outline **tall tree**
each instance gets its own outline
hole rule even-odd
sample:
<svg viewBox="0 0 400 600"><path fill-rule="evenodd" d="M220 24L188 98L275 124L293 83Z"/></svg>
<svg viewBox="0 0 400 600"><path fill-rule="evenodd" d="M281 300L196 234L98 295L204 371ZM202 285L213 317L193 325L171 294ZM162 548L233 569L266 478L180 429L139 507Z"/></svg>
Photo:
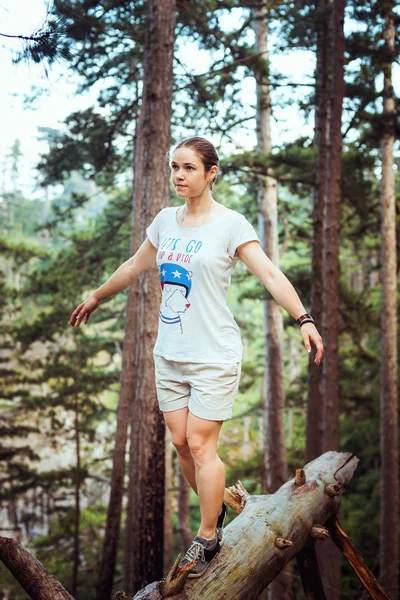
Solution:
<svg viewBox="0 0 400 600"><path fill-rule="evenodd" d="M327 146L326 142L328 129L328 88L330 64L328 60L329 56L327 45L328 37L328 24L326 4L326 0L316 0L315 12L316 26L316 70L315 93L315 126L313 143L317 152L317 157L315 177L315 184L313 188L313 200L312 219L313 223L312 244L311 312L317 325L322 327L322 300L323 248L323 221L324 199L326 195L327 173ZM309 359L306 437L306 462L313 460L322 453L322 437L323 431L321 394L322 388L321 368L314 363L312 354Z"/></svg>
<svg viewBox="0 0 400 600"><path fill-rule="evenodd" d="M383 64L384 83L383 92L383 133L381 143L382 171L381 180L381 261L382 277L381 344L382 353L380 364L380 383L381 425L380 429L381 453L381 488L380 567L381 581L386 592L392 598L397 598L399 590L398 578L399 554L398 526L399 522L398 439L397 315L397 266L395 180L393 149L395 137L395 104L392 77L392 63L394 59L395 45L394 2L390 0L377 2L384 18L385 60Z"/></svg>
<svg viewBox="0 0 400 600"><path fill-rule="evenodd" d="M265 429L263 456L263 487L266 493L274 493L286 480L287 473L284 424L285 398L283 384L283 360L282 356L283 336L283 319L279 306L272 297L264 301L264 319L266 352L265 383L264 413ZM265 155L270 154L272 149L271 121L271 103L269 77L268 36L268 23L269 13L267 5L253 9L255 40L255 53L260 55L253 65L256 81L257 108L256 113L257 151ZM274 264L279 265L277 200L277 183L267 166L265 173L259 177L258 188L258 206L261 237L264 250ZM279 599L284 600L291 597L292 580L290 576L291 569L289 565L270 585L268 589L269 598L275 600Z"/></svg>
<svg viewBox="0 0 400 600"><path fill-rule="evenodd" d="M327 73L328 96L327 109L328 128L327 137L320 140L321 145L326 143L326 179L324 199L323 240L323 330L325 352L322 381L323 431L322 451L337 450L339 446L339 362L338 349L339 339L338 335L339 291L339 237L341 194L342 135L341 131L342 115L342 107L345 89L344 80L344 57L345 43L343 27L344 21L345 0L328 0L326 6L327 29L326 46L328 68ZM322 563L321 568L325 591L328 600L337 600L340 594L340 556L332 541L328 540L321 552Z"/></svg>
<svg viewBox="0 0 400 600"><path fill-rule="evenodd" d="M74 426L75 448L76 457L75 490L75 504L74 527L73 552L73 562L72 575L71 592L74 598L77 597L81 546L80 541L81 496L81 484L82 480L81 467L81 446L80 423L80 410L79 387L80 359L79 345L77 354L76 352L75 375L73 389L74 411Z"/></svg>
<svg viewBox="0 0 400 600"><path fill-rule="evenodd" d="M131 415L131 437L129 475L130 480L125 537L124 587L127 594L131 595L151 581L162 577L163 561L164 479L165 433L164 421L157 402L154 378L153 350L158 328L159 279L157 270L153 268L141 276L139 283L138 314L136 336L137 349L136 366L135 397ZM145 239L147 226L167 203L169 184L168 167L165 157L170 144L170 129L173 75L172 65L175 36L175 0L149 0L148 7L144 56L142 101L137 134L134 189L135 203L141 205L141 240Z"/></svg>
<svg viewBox="0 0 400 600"><path fill-rule="evenodd" d="M124 482L126 467L126 448L128 436L129 419L134 401L135 389L135 368L137 353L136 335L138 296L138 282L136 281L129 286L123 347L123 354L116 428L110 491L105 534L103 542L102 556L96 590L96 600L108 600L111 594L115 569L121 520L122 502L124 490ZM134 190L132 221L131 243L130 254L134 254L140 246L141 216L141 204L137 200L137 195ZM140 172L135 172L135 186L139 180ZM138 132L135 128L135 138Z"/></svg>
<svg viewBox="0 0 400 600"><path fill-rule="evenodd" d="M183 553L190 545L193 538L193 534L191 530L190 519L190 501L191 487L179 466L177 463L178 477L178 532L180 535L180 546Z"/></svg>

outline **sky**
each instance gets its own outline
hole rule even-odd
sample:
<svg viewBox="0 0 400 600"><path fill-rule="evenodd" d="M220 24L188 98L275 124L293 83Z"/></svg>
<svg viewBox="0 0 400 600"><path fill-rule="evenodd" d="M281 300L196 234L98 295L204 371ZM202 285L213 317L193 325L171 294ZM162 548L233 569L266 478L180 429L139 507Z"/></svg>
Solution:
<svg viewBox="0 0 400 600"><path fill-rule="evenodd" d="M0 90L0 159L4 169L11 146L18 137L23 155L20 177L20 188L27 197L37 197L43 193L36 184L36 174L35 169L40 153L46 152L46 143L39 140L38 126L61 128L61 124L70 112L95 104L96 98L96 90L75 96L76 78L63 64L52 66L47 78L42 65L12 64L12 51L21 48L19 40L0 40L0 65L2 76L2 84ZM48 0L0 0L0 32L11 35L17 34L30 35L45 19ZM313 76L315 61L314 53L296 50L283 55L270 53L272 69L290 77L292 81L303 82ZM296 106L288 106L283 112L276 108L272 127L273 139L288 141L299 135L309 135L312 128L312 120L303 123ZM205 72L209 64L206 53L185 43L185 60L195 72ZM31 96L37 87L45 89L45 93L30 107L23 99ZM248 102L254 102L254 90L245 85L243 93L248 95ZM246 148L252 147L256 141L252 138L244 138L239 142ZM4 185L4 177L0 174L0 185ZM229 15L224 24L229 28ZM10 183L5 181L6 187Z"/></svg>
<svg viewBox="0 0 400 600"><path fill-rule="evenodd" d="M94 101L87 95L74 96L75 85L72 77L62 65L53 67L47 79L42 65L12 64L12 50L18 51L22 44L17 40L7 40L0 48L0 65L2 76L2 84L0 88L0 157L2 164L16 138L20 139L23 156L21 175L21 187L23 192L37 196L43 192L34 189L36 177L35 168L39 154L46 151L46 144L38 140L38 126L57 127L73 109L83 108ZM0 0L0 33L30 35L46 16L47 1L43 0ZM36 87L44 88L46 91L34 105L35 109L27 107L24 98L31 96Z"/></svg>

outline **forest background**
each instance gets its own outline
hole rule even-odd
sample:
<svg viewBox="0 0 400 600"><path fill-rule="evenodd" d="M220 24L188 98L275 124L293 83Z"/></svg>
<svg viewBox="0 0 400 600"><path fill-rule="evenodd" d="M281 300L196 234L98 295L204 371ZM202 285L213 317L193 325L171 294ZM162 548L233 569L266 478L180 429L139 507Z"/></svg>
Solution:
<svg viewBox="0 0 400 600"><path fill-rule="evenodd" d="M76 84L76 95L90 98L89 105L66 116L60 127L39 127L38 136L48 147L37 162L38 186L34 194L23 193L24 161L19 139L13 140L3 161L0 214L1 226L1 342L2 372L0 464L2 535L15 537L37 556L76 598L101 597L98 577L105 534L120 390L127 300L125 291L103 304L87 325L73 331L67 324L72 309L98 287L131 254L135 145L141 101L147 2L81 2L53 2L46 26L52 28L52 45L27 44L21 56L47 70L49 79L62 68L64 78ZM245 214L260 231L259 180L272 175L277 183L277 230L280 266L296 288L306 307L312 307L313 200L315 196L317 153L315 141L318 21L318 5L275 1L268 6L269 61L254 67L257 39L252 2L177 2L173 69L174 79L171 141L197 133L215 142L221 157L221 172L215 191L216 200ZM381 460L380 409L382 241L380 206L383 66L389 60L384 51L384 3L347 2L345 17L345 96L343 101L339 255L338 352L340 437L338 449L355 453L361 461L341 507L341 522L374 573L379 577ZM275 490L268 476L266 373L265 291L241 264L237 264L228 303L241 328L244 346L243 375L233 418L223 425L219 451L226 465L228 486L239 479L252 494ZM305 463L309 366L298 327L283 310L283 323L284 455L288 478ZM163 567L167 568L195 530L199 520L197 500L180 476L174 449L166 435ZM257 85L267 79L271 97L271 151L260 153L257 131ZM114 592L125 582L128 470L127 466L116 568L110 585ZM357 580L343 561L340 582L332 597L364 597ZM28 596L0 564L0 597L21 600ZM395 128L394 159L398 200L399 134ZM290 580L293 597L302 593L295 566ZM46 90L32 89L28 102L38 105ZM171 189L164 202L178 203ZM398 45L391 60L396 65Z"/></svg>

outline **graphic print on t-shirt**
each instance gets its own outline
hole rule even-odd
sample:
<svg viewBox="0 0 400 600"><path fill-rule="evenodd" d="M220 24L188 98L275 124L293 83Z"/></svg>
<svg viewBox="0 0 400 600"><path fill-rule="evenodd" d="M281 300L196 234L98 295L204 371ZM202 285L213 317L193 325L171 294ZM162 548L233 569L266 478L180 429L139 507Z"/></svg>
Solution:
<svg viewBox="0 0 400 600"><path fill-rule="evenodd" d="M174 325L179 324L182 334L183 332L183 326L181 316L191 306L187 299L190 293L192 285L192 272L187 270L180 265L168 263L164 263L159 266L160 274L160 282L162 293L162 298L161 307L159 315L162 322L169 325Z"/></svg>

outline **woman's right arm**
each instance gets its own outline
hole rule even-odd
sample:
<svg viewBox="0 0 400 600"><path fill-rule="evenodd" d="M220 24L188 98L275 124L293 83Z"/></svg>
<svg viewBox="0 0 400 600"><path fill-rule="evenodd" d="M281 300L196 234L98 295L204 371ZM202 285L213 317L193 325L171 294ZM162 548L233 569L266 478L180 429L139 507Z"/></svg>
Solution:
<svg viewBox="0 0 400 600"><path fill-rule="evenodd" d="M102 300L118 293L127 287L155 262L157 254L157 249L150 242L147 237L136 253L121 265L112 275L109 280L97 289L89 299L77 306L70 318L70 325L75 326L79 326L86 314L85 325L89 320L90 314L96 310Z"/></svg>

